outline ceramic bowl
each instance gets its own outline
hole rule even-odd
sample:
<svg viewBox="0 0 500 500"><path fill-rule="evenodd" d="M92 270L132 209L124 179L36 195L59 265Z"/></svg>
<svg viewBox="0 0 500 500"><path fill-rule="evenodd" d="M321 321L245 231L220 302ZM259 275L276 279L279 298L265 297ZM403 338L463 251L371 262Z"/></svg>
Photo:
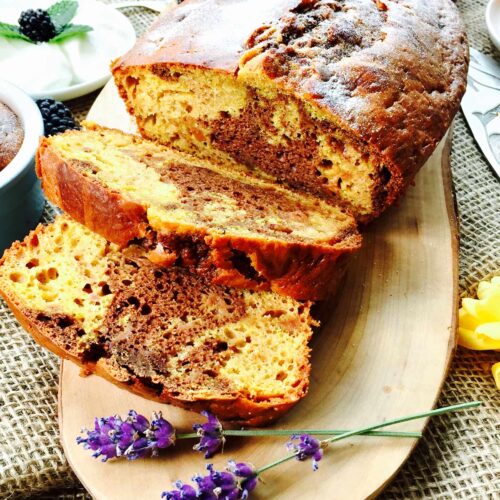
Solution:
<svg viewBox="0 0 500 500"><path fill-rule="evenodd" d="M8 106L18 117L24 130L24 139L18 152L12 160L0 173L0 254L16 240L24 237L40 220L44 204L44 198L39 181L35 175L34 160L40 137L43 133L43 121L40 113L34 101L24 92L10 83L0 80L0 102Z"/></svg>
<svg viewBox="0 0 500 500"><path fill-rule="evenodd" d="M487 6L486 11L486 23L489 34L492 41L499 51L500 49L500 0L490 0Z"/></svg>

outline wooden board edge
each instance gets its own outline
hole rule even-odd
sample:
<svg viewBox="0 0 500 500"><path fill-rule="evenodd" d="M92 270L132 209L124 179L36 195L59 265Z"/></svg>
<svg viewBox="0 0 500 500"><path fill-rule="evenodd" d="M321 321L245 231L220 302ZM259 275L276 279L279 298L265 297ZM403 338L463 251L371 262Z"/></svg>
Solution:
<svg viewBox="0 0 500 500"><path fill-rule="evenodd" d="M451 329L446 357L444 373L442 380L431 408L435 408L449 374L456 349L457 342L458 311L460 299L458 280L459 280L459 246L458 213L451 171L451 152L453 133L453 123L446 137L445 142L441 156L441 169L445 199L451 235L451 241L453 260L453 267L452 271L453 279L453 299L454 305L451 322ZM398 474L413 453L417 445L422 438L419 438L414 440L407 454L402 461L399 467L385 481L377 490L367 497L367 500L375 499L382 493ZM430 420L428 417L424 422L422 433L426 430Z"/></svg>

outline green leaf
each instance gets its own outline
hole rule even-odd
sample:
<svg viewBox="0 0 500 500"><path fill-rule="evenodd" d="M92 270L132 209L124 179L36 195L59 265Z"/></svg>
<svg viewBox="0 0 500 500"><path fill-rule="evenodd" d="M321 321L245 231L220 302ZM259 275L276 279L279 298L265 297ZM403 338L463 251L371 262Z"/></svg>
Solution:
<svg viewBox="0 0 500 500"><path fill-rule="evenodd" d="M61 33L64 29L74 17L78 8L78 2L74 0L61 0L48 8L47 11L56 29L56 33Z"/></svg>
<svg viewBox="0 0 500 500"><path fill-rule="evenodd" d="M86 25L80 25L68 24L60 33L50 40L50 43L54 42L58 42L78 35L92 31L94 29L90 26Z"/></svg>
<svg viewBox="0 0 500 500"><path fill-rule="evenodd" d="M20 39L32 43L32 40L27 37L20 32L18 26L13 25L6 23L0 22L0 36L7 37L5 38Z"/></svg>

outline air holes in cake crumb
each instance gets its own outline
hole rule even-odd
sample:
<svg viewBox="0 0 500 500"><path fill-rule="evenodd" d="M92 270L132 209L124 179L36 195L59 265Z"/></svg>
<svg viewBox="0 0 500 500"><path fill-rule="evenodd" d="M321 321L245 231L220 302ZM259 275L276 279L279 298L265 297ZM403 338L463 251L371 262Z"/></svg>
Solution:
<svg viewBox="0 0 500 500"><path fill-rule="evenodd" d="M75 304L81 307L82 305L83 307L83 301L81 299L77 298L75 298L74 301Z"/></svg>
<svg viewBox="0 0 500 500"><path fill-rule="evenodd" d="M287 376L286 372L282 371L280 371L276 376L276 380L280 381L284 381L287 377Z"/></svg>
<svg viewBox="0 0 500 500"><path fill-rule="evenodd" d="M77 336L80 337L84 336L85 334L85 330L81 328L79 328L76 332Z"/></svg>
<svg viewBox="0 0 500 500"><path fill-rule="evenodd" d="M139 81L138 79L132 76L127 76L125 79L125 86L132 90L138 85Z"/></svg>
<svg viewBox="0 0 500 500"><path fill-rule="evenodd" d="M26 266L29 270L30 269L34 267L37 267L39 264L39 260L35 258L32 258L27 264L26 262Z"/></svg>
<svg viewBox="0 0 500 500"><path fill-rule="evenodd" d="M263 282L265 278L262 278L258 272L252 265L250 257L246 253L235 249L231 250L232 255L230 260L233 265L237 271L241 273L245 278L259 282Z"/></svg>
<svg viewBox="0 0 500 500"><path fill-rule="evenodd" d="M73 325L74 324L74 320L72 318L65 316L58 318L56 322L59 327L63 329Z"/></svg>
<svg viewBox="0 0 500 500"><path fill-rule="evenodd" d="M82 291L86 292L87 293L92 293L92 286L88 283L86 283L82 289Z"/></svg>
<svg viewBox="0 0 500 500"><path fill-rule="evenodd" d="M23 274L16 272L12 272L9 277L11 281L15 282L16 283L21 283L25 281L25 277Z"/></svg>
<svg viewBox="0 0 500 500"><path fill-rule="evenodd" d="M126 264L136 269L139 269L140 266L134 261L130 259L127 259L126 262Z"/></svg>
<svg viewBox="0 0 500 500"><path fill-rule="evenodd" d="M37 313L36 319L39 321L46 322L50 321L51 318L43 313L39 313L38 315Z"/></svg>
<svg viewBox="0 0 500 500"><path fill-rule="evenodd" d="M217 377L217 373L213 370L209 370L204 370L203 373L208 376L212 378L216 378Z"/></svg>
<svg viewBox="0 0 500 500"><path fill-rule="evenodd" d="M321 166L325 168L329 168L332 167L333 163L331 160L327 159L322 159L321 162Z"/></svg>
<svg viewBox="0 0 500 500"><path fill-rule="evenodd" d="M160 278L164 275L163 274L161 271L157 270L155 270L154 273L155 278L159 279Z"/></svg>
<svg viewBox="0 0 500 500"><path fill-rule="evenodd" d="M187 113L191 113L193 109L192 105L188 104L186 104L185 107L185 109Z"/></svg>
<svg viewBox="0 0 500 500"><path fill-rule="evenodd" d="M223 352L227 350L228 348L228 343L223 341L219 342L218 342L215 348L215 352Z"/></svg>
<svg viewBox="0 0 500 500"><path fill-rule="evenodd" d="M380 177L383 183L386 184L391 180L392 175L388 168L385 166L383 166L380 170Z"/></svg>
<svg viewBox="0 0 500 500"><path fill-rule="evenodd" d="M56 269L54 268L49 268L48 270L44 270L37 273L36 277L38 281L42 284L47 284L50 280L54 280L58 277L58 273Z"/></svg>
<svg viewBox="0 0 500 500"><path fill-rule="evenodd" d="M235 336L234 332L232 330L226 329L224 332L226 337L229 339L233 339Z"/></svg>
<svg viewBox="0 0 500 500"><path fill-rule="evenodd" d="M103 346L98 344L93 343L88 346L88 347L87 351L83 353L82 361L97 361L101 358L105 356L106 352L104 347Z"/></svg>
<svg viewBox="0 0 500 500"><path fill-rule="evenodd" d="M129 304L137 308L139 307L140 303L137 297L133 296L132 296L127 299L128 304Z"/></svg>
<svg viewBox="0 0 500 500"><path fill-rule="evenodd" d="M266 316L274 318L278 318L285 314L285 311L281 310L269 310L265 312L263 316L266 317Z"/></svg>
<svg viewBox="0 0 500 500"><path fill-rule="evenodd" d="M339 177L337 182L337 186L340 190L342 187L342 178Z"/></svg>
<svg viewBox="0 0 500 500"><path fill-rule="evenodd" d="M143 304L140 310L140 311L142 315L147 315L151 314L152 310L150 306L147 304Z"/></svg>
<svg viewBox="0 0 500 500"><path fill-rule="evenodd" d="M112 293L110 288L108 284L107 283L103 283L105 284L101 285L101 295L104 296L108 295Z"/></svg>
<svg viewBox="0 0 500 500"><path fill-rule="evenodd" d="M148 115L145 120L145 125L151 125L152 127L156 126L157 120L157 115L155 114L150 114L152 115Z"/></svg>
<svg viewBox="0 0 500 500"><path fill-rule="evenodd" d="M132 285L132 281L128 279L124 279L123 281L122 279L122 283L124 286L128 286Z"/></svg>

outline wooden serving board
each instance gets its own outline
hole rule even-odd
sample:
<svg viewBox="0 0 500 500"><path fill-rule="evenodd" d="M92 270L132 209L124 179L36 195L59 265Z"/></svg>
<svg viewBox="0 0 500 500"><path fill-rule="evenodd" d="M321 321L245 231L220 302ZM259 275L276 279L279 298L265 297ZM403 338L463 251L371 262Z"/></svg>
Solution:
<svg viewBox="0 0 500 500"><path fill-rule="evenodd" d="M457 231L451 187L448 140L441 145L417 177L416 182L401 203L367 228L364 235L364 247L351 264L343 287L336 300L327 306L329 318L313 339L312 377L309 395L274 426L278 428L353 428L432 408L440 392L454 349L458 299L457 286ZM187 482L197 472L204 473L206 463L201 454L190 451L191 443L182 442L156 459L100 463L74 441L81 429L92 425L94 416L122 415L132 408L148 416L158 409L182 432L188 431L193 423L202 419L199 415L146 400L119 389L96 376L80 378L78 368L66 361L62 366L59 397L61 438L67 458L79 478L92 495L99 500L157 499L177 478ZM317 472L312 472L310 463L289 462L266 473L252 498L292 499L361 499L378 494L402 465L416 444L416 439L360 437L334 444L326 453ZM261 466L285 454L284 438L230 438L223 454L212 459L216 466L223 467L228 459L243 460ZM131 130L133 126L112 84L105 88L90 112L89 118L104 125ZM422 431L426 422L416 421L397 427L401 430Z"/></svg>

